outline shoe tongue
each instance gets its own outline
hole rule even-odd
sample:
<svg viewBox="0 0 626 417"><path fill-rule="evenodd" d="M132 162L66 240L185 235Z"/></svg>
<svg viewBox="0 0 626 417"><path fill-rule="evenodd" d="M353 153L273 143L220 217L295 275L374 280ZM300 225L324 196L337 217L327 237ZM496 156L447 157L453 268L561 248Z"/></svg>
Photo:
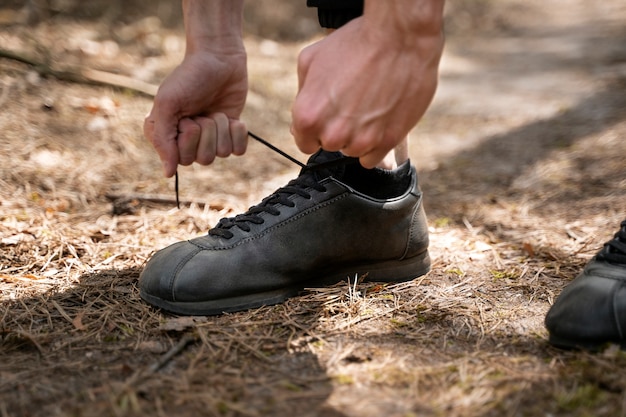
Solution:
<svg viewBox="0 0 626 417"><path fill-rule="evenodd" d="M306 167L301 171L301 175L307 172L312 174L317 181L332 176L338 179L342 178L345 172L345 165L352 159L345 156L340 152L329 152L320 149L308 159Z"/></svg>

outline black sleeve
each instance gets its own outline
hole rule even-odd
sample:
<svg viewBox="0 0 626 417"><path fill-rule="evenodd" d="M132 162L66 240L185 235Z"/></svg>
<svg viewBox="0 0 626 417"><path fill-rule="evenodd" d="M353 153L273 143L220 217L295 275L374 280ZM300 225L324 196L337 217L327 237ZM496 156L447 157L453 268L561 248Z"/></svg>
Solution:
<svg viewBox="0 0 626 417"><path fill-rule="evenodd" d="M353 19L362 15L363 14L364 0L307 0L307 7L318 7L318 18L321 26L327 28L338 28Z"/></svg>
<svg viewBox="0 0 626 417"><path fill-rule="evenodd" d="M307 7L315 7L327 9L363 9L364 0L307 0Z"/></svg>

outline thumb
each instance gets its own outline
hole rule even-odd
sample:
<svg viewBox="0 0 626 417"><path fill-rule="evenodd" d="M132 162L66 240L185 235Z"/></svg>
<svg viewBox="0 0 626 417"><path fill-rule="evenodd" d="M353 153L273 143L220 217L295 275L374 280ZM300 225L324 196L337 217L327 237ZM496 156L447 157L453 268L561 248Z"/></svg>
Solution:
<svg viewBox="0 0 626 417"><path fill-rule="evenodd" d="M171 177L175 174L179 160L179 154L177 144L178 126L178 120L166 111L159 114L155 107L146 117L144 121L144 135L153 146L160 158L163 168L163 172L166 177Z"/></svg>

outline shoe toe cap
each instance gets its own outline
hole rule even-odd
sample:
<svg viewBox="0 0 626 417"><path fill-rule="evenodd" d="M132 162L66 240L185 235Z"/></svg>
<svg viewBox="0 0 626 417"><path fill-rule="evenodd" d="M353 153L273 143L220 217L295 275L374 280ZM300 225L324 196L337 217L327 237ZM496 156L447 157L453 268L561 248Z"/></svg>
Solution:
<svg viewBox="0 0 626 417"><path fill-rule="evenodd" d="M175 289L177 278L181 273L181 271L186 270L187 264L202 250L195 245L187 241L182 241L171 245L155 253L147 263L139 278L139 286L142 295L146 295L150 298L155 298L170 301L175 301L176 296Z"/></svg>
<svg viewBox="0 0 626 417"><path fill-rule="evenodd" d="M546 316L545 323L553 343L558 345L586 347L611 342L623 342L624 338L623 332L626 325L626 288L624 278L618 279L611 266L599 265L595 264L587 268L563 290Z"/></svg>

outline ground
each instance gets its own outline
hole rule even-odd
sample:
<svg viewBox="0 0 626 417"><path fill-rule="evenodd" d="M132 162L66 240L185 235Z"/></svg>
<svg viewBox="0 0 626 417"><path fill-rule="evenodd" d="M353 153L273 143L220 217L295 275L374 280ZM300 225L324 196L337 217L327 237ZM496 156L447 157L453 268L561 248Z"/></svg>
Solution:
<svg viewBox="0 0 626 417"><path fill-rule="evenodd" d="M0 49L31 57L45 65L38 68L0 57L0 416L199 416L626 416L626 355L610 345L600 352L564 351L549 346L542 319L557 295L614 232L625 215L626 177L626 5L621 1L458 0L447 4L447 43L438 93L430 110L412 133L411 157L418 169L431 231L432 273L413 282L386 286L359 283L358 277L329 288L313 289L281 305L217 317L178 318L153 309L138 299L137 280L143 265L155 250L175 241L206 233L220 218L241 211L295 176L299 168L256 142L245 156L220 160L208 168L196 166L180 169L181 209L174 208L174 181L162 178L156 155L142 137L141 123L151 104L151 97L129 90L39 76L45 67L76 72L81 67L115 73L156 85L181 58L182 40L175 13L165 0L149 10L129 7L142 2L110 2L113 11L71 9L72 1L52 1L53 12L39 16L10 1L0 9ZM309 11L276 1L252 2L247 10L246 43L250 56L251 91L244 117L251 130L304 161L289 137L289 106L296 89L295 58L300 49L320 36ZM297 13L297 31L290 31L285 13Z"/></svg>

